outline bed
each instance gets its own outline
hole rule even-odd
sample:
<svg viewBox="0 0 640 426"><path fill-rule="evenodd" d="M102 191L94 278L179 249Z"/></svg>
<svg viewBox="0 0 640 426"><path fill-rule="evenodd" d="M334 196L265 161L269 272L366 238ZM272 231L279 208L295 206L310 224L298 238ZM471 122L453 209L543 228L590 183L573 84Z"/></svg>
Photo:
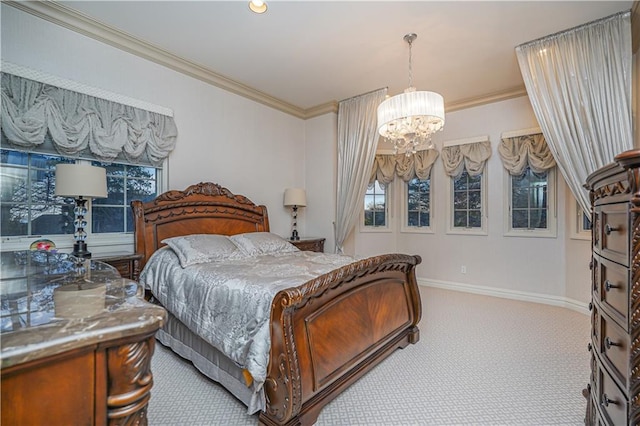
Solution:
<svg viewBox="0 0 640 426"><path fill-rule="evenodd" d="M221 351L202 332L208 330L184 319L182 311L172 312L173 298L178 291L160 289L157 282L161 274L169 281L176 280L180 269L200 268L199 276L208 268L224 268L228 266L202 264L161 273L158 265L168 263L167 258L178 255L166 246L166 242L181 241L183 236L228 236L237 240L263 236L271 238L268 215L265 207L214 183L195 184L182 191L168 191L150 202L132 201L134 223L135 251L142 255L140 266L143 270L141 278L159 294L152 294L152 299L166 307L169 313L167 322L157 336L159 341L192 362L202 372L220 383L248 406L249 412L259 411L259 423L267 425L311 425L315 422L322 408L338 394L396 350L419 340L418 323L421 317L421 303L414 270L421 261L420 257L401 254L387 254L344 263L328 254L301 252L291 245L290 253L278 253L264 257L277 258L281 269L301 270L296 281L291 278L291 286L280 283L269 303L266 326L268 341L264 380L257 380L234 357ZM318 276L308 276L303 262L292 267L284 261L289 256L304 262L323 263L329 269ZM188 305L189 316L198 316L206 308ZM250 268L251 261L243 258L228 263L239 262Z"/></svg>

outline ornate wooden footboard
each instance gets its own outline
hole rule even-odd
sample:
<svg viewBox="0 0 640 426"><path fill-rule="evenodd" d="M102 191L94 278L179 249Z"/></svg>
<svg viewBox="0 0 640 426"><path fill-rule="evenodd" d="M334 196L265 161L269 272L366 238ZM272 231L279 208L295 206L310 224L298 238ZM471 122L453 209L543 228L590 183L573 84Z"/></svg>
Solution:
<svg viewBox="0 0 640 426"><path fill-rule="evenodd" d="M315 422L321 408L342 391L396 349L418 341L419 335L417 324L421 316L421 302L415 278L415 267L422 260L417 256L390 254L367 259L351 264L319 277L301 286L279 292L272 305L271 344L269 371L265 386L267 410L259 416L261 423L269 425L310 425Z"/></svg>
<svg viewBox="0 0 640 426"><path fill-rule="evenodd" d="M260 414L260 423L268 425L310 425L314 423L322 407L396 349L418 341L419 335L417 324L421 317L421 302L415 276L415 268L422 260L417 256L388 254L365 259L335 270L299 286L279 292L273 301L271 315L271 347L267 377L264 387L266 398L266 411ZM136 253L142 253L141 268L157 249L163 246L161 240L174 236L206 233L228 235L250 232L270 231L266 208L213 183L201 183L180 191L170 191L147 203L132 201Z"/></svg>

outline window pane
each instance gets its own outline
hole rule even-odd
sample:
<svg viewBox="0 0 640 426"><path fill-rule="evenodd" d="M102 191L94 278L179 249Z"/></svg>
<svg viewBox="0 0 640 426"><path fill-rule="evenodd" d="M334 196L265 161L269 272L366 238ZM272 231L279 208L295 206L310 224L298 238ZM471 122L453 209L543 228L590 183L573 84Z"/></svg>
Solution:
<svg viewBox="0 0 640 426"><path fill-rule="evenodd" d="M591 230L592 228L592 224L590 219L589 216L583 213L582 218L582 229L585 230Z"/></svg>
<svg viewBox="0 0 640 426"><path fill-rule="evenodd" d="M469 209L477 210L481 209L481 192L479 191L471 191L469 194Z"/></svg>
<svg viewBox="0 0 640 426"><path fill-rule="evenodd" d="M92 231L95 233L124 232L124 211L122 207L98 207L94 206L92 210Z"/></svg>
<svg viewBox="0 0 640 426"><path fill-rule="evenodd" d="M416 211L412 212L408 212L408 226L411 226L416 227L420 225L419 218L419 213Z"/></svg>
<svg viewBox="0 0 640 426"><path fill-rule="evenodd" d="M375 181L375 184L369 185L365 194L364 207L365 211L364 218L364 226L386 226L386 203L385 188L380 185L378 181Z"/></svg>
<svg viewBox="0 0 640 426"><path fill-rule="evenodd" d="M424 211L426 212L421 212L419 218L420 216L420 226L422 226L426 227L430 226L430 216L428 211Z"/></svg>
<svg viewBox="0 0 640 426"><path fill-rule="evenodd" d="M515 210L514 208L512 215L512 228L517 229L528 229L528 214L527 210Z"/></svg>
<svg viewBox="0 0 640 426"><path fill-rule="evenodd" d="M454 212L454 226L457 227L466 227L467 225L467 215L465 211L458 211Z"/></svg>
<svg viewBox="0 0 640 426"><path fill-rule="evenodd" d="M478 175L480 176L468 177L469 181L469 183L468 188L472 190L481 190L482 184L482 175Z"/></svg>
<svg viewBox="0 0 640 426"><path fill-rule="evenodd" d="M469 227L477 228L481 227L481 212L479 211L470 211L468 217L469 215Z"/></svg>
<svg viewBox="0 0 640 426"><path fill-rule="evenodd" d="M466 209L468 205L467 200L467 195L469 195L465 192L455 192L454 195L454 208L455 210L459 210Z"/></svg>
<svg viewBox="0 0 640 426"><path fill-rule="evenodd" d="M528 188L518 188L514 187L512 195L512 203L514 208L528 208L528 199L529 193Z"/></svg>
<svg viewBox="0 0 640 426"><path fill-rule="evenodd" d="M511 176L511 194L512 220L511 227L514 229L547 229L548 187L548 172L537 174L532 172L530 168L527 168L522 176Z"/></svg>

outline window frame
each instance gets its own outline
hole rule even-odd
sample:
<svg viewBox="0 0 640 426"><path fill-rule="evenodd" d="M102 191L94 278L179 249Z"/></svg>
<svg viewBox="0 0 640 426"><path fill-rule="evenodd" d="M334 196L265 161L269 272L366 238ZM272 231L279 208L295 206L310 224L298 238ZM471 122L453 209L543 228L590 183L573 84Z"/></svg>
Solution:
<svg viewBox="0 0 640 426"><path fill-rule="evenodd" d="M586 240L591 241L592 237L592 229L584 229L583 225L582 216L586 215L580 206L577 200L575 200L572 195L570 203L570 230L571 228L570 237L571 239L580 240ZM591 222L593 217L590 217Z"/></svg>
<svg viewBox="0 0 640 426"><path fill-rule="evenodd" d="M447 221L447 227L446 234L459 235L488 235L488 211L487 207L488 193L488 169L486 166L481 175L481 214L482 226L477 228L468 228L454 227L453 215L455 210L453 204L454 183L455 177L449 176L449 187L447 193Z"/></svg>
<svg viewBox="0 0 640 426"><path fill-rule="evenodd" d="M394 185L393 181L385 186L385 226L377 226L365 225L365 211L364 204L361 210L360 218L359 223L359 231L363 233L387 233L392 232L390 208L390 200L394 199L391 196L393 191L392 188ZM366 198L366 190L364 196ZM377 182L377 178L374 184Z"/></svg>
<svg viewBox="0 0 640 426"><path fill-rule="evenodd" d="M429 178L430 182L429 201L429 226L422 227L408 226L408 215L409 211L408 206L408 182L401 180L402 188L400 199L402 212L402 220L400 228L400 233L429 234L435 234L434 209L434 186L433 173Z"/></svg>
<svg viewBox="0 0 640 426"><path fill-rule="evenodd" d="M84 229L87 231L87 240L90 247L109 247L109 249L128 250L133 249L134 240L133 232L122 232L96 233L92 232L92 222L93 206L92 199L88 199L86 204L87 208L87 213L85 216L88 226ZM63 250L72 248L75 241L72 233L68 234L47 234L26 236L22 235L18 236L0 236L0 241L2 245L1 251L13 251L28 250L31 243L39 239L45 238L54 241L58 250ZM166 191L168 187L168 158L166 158L159 167L155 167L157 172L156 178L158 195ZM24 151L3 147L3 149L37 155L44 154L36 151L24 150ZM79 159L75 159L74 163L88 164L100 160ZM57 156L63 159L74 159L56 154L45 154L43 155ZM134 166L139 166L136 164L127 163L127 165Z"/></svg>
<svg viewBox="0 0 640 426"><path fill-rule="evenodd" d="M503 235L506 237L521 237L544 238L557 238L557 186L557 167L547 170L547 229L512 229L512 176L507 170L503 168L503 184L504 206L504 212Z"/></svg>

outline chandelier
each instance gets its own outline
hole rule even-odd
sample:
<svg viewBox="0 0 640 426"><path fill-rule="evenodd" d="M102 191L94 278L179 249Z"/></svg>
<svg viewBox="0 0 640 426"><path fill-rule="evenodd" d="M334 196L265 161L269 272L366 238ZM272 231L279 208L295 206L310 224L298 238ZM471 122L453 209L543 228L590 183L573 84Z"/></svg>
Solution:
<svg viewBox="0 0 640 426"><path fill-rule="evenodd" d="M412 62L411 49L413 41L418 37L415 33L409 33L402 38L409 44L409 86L403 93L387 99L380 104L377 110L378 130L381 135L393 144L394 153L403 152L408 156L415 153L420 146L427 148L434 148L431 138L434 133L442 129L444 125L444 101L442 96L438 93L426 91L417 91L412 82Z"/></svg>

